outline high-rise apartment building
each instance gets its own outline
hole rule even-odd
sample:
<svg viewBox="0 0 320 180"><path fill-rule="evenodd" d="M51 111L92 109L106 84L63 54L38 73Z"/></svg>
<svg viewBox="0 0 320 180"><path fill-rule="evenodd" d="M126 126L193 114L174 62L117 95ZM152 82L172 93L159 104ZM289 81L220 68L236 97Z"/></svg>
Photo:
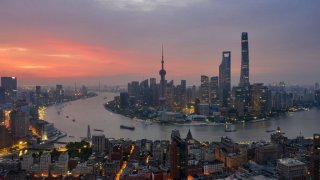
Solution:
<svg viewBox="0 0 320 180"><path fill-rule="evenodd" d="M265 86L261 83L256 83L251 86L251 103L253 114L258 115L269 113L271 110L271 91Z"/></svg>
<svg viewBox="0 0 320 180"><path fill-rule="evenodd" d="M204 75L202 75L201 78L200 93L200 99L202 103L209 103L209 96L210 98L209 91L209 77Z"/></svg>

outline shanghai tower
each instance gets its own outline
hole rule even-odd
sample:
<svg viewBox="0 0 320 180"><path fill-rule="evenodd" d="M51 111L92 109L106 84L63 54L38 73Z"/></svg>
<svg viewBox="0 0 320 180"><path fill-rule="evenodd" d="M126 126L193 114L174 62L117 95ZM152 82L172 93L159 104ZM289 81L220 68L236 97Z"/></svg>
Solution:
<svg viewBox="0 0 320 180"><path fill-rule="evenodd" d="M241 50L242 48L241 55L241 67L240 82L240 87L249 86L249 54L248 37L248 33L246 32L242 32L241 39Z"/></svg>

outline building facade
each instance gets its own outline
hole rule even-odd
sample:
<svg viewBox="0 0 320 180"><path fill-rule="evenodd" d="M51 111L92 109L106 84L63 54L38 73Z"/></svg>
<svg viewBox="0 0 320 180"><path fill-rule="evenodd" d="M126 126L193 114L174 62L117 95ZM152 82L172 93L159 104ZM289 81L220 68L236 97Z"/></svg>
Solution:
<svg viewBox="0 0 320 180"><path fill-rule="evenodd" d="M229 51L224 51L222 54L222 61L219 67L219 93L220 103L221 107L229 107L230 103L231 91L231 52Z"/></svg>

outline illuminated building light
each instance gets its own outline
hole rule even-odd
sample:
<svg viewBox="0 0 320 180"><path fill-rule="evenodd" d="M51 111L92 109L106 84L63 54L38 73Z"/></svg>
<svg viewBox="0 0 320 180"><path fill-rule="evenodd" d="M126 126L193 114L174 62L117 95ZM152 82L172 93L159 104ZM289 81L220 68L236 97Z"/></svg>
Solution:
<svg viewBox="0 0 320 180"><path fill-rule="evenodd" d="M45 120L46 116L46 107L44 106L39 106L38 109L38 119L41 120Z"/></svg>
<svg viewBox="0 0 320 180"><path fill-rule="evenodd" d="M48 140L47 133L46 131L43 131L42 137L42 141L47 141Z"/></svg>

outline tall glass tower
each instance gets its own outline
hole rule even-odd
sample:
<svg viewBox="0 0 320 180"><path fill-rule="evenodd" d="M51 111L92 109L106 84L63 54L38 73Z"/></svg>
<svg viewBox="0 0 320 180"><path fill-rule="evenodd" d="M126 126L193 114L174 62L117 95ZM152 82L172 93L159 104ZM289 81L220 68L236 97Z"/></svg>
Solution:
<svg viewBox="0 0 320 180"><path fill-rule="evenodd" d="M219 104L223 107L229 107L230 102L231 90L231 52L229 51L223 51L222 56L223 56L222 61L219 67L219 91L220 91L219 95L221 104Z"/></svg>
<svg viewBox="0 0 320 180"><path fill-rule="evenodd" d="M248 34L247 32L243 32L241 36L241 50L242 48L241 55L241 67L240 82L240 86L249 86L249 53L248 38Z"/></svg>

